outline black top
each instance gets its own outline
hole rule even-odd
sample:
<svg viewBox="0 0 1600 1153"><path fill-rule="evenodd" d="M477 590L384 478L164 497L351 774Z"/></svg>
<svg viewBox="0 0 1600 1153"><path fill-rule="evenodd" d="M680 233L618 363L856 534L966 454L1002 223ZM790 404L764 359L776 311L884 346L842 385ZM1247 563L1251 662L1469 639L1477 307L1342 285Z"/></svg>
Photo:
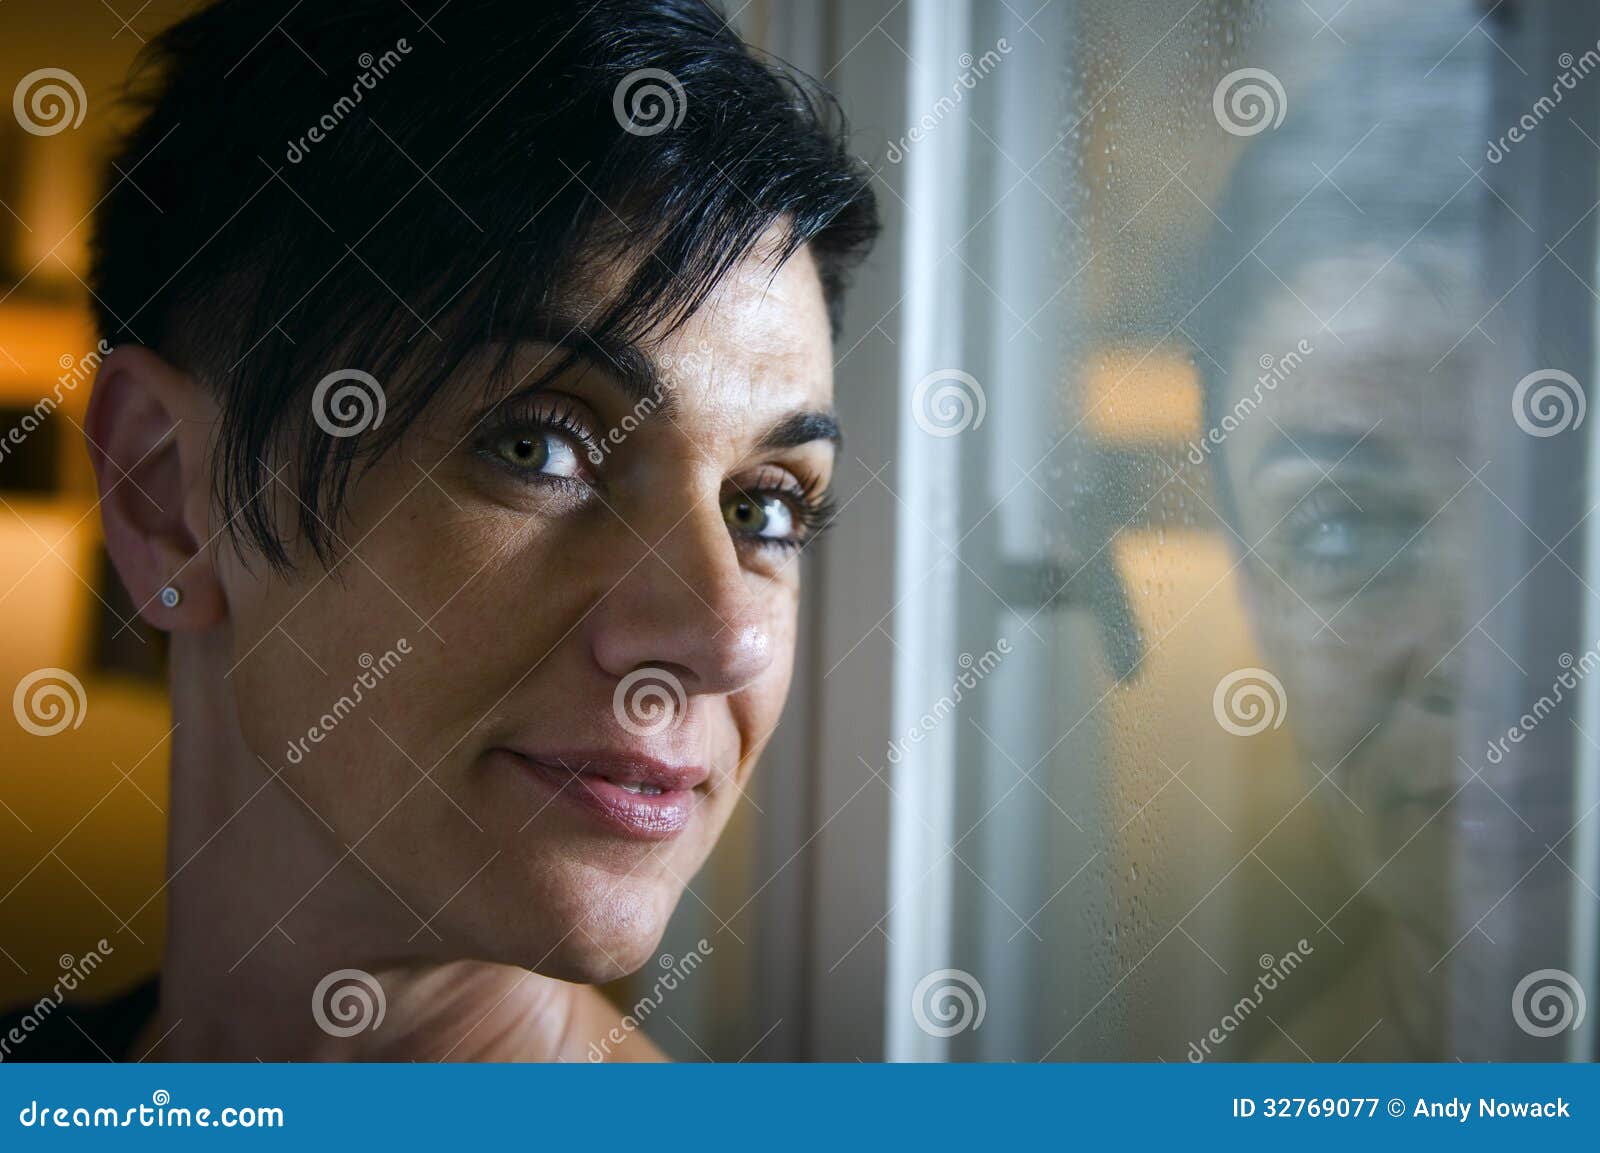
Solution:
<svg viewBox="0 0 1600 1153"><path fill-rule="evenodd" d="M157 1009L159 980L153 976L124 993L102 1002L55 1004L51 998L9 1010L0 1019L0 1058L9 1061L42 1062L85 1062L135 1060L142 1056L131 1051Z"/></svg>

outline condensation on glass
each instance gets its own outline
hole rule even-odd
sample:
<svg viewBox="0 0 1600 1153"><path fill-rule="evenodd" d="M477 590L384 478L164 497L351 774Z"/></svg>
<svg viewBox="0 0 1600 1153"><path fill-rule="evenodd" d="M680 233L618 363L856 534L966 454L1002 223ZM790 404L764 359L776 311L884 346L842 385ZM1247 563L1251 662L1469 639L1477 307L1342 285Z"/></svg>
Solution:
<svg viewBox="0 0 1600 1153"><path fill-rule="evenodd" d="M961 433L957 653L1012 646L957 722L949 937L925 952L929 1003L910 1010L938 1033L962 1020L956 985L982 989L983 1022L948 1036L957 1058L1209 1060L1575 1058L1595 1053L1596 793L1599 580L1588 554L1596 489L1589 476L1600 120L1600 14L1586 5L1358 0L1349 3L1061 0L1047 6L973 5L970 56L993 61L934 130L964 134L965 170L962 367L982 386L986 419Z"/></svg>

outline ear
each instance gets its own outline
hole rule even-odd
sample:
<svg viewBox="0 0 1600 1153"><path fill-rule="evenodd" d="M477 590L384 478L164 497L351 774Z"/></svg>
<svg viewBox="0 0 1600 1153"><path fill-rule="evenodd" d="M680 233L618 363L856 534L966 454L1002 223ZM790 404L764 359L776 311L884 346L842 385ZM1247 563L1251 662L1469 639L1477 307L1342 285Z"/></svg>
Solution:
<svg viewBox="0 0 1600 1153"><path fill-rule="evenodd" d="M214 399L192 378L145 347L123 344L103 359L89 403L84 430L97 481L106 546L119 574L144 620L166 631L200 631L227 618L226 600L209 551L212 493L208 451L210 438L220 415ZM160 593L170 585L181 594L175 607L163 604Z"/></svg>

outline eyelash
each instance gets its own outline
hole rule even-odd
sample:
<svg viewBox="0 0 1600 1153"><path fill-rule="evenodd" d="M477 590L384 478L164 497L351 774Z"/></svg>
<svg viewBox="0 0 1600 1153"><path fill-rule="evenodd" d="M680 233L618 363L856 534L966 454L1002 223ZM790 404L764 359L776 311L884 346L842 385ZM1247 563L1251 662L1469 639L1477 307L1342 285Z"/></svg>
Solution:
<svg viewBox="0 0 1600 1153"><path fill-rule="evenodd" d="M593 488L589 480L523 472L506 463L495 451L495 443L509 434L554 431L568 438L586 467L593 467L597 457L603 458L598 441L581 411L580 403L570 398L548 395L534 398L526 407L502 406L495 411L478 438L476 454L521 480L567 487L578 485ZM746 545L760 549L773 549L788 553L814 541L831 525L838 508L829 488L816 478L799 479L784 470L775 470L779 478L768 484L730 485L725 493L760 503L775 496L787 502L799 534L785 538L770 538L734 533Z"/></svg>
<svg viewBox="0 0 1600 1153"><path fill-rule="evenodd" d="M772 548L789 553L812 543L830 527L837 512L837 506L830 489L815 479L799 480L784 472L782 479L770 484L749 486L731 485L731 493L757 502L774 496L787 500L799 532L797 536L782 538L745 537L748 542L758 548Z"/></svg>
<svg viewBox="0 0 1600 1153"><path fill-rule="evenodd" d="M586 464L592 464L595 455L599 455L598 443L580 409L579 402L562 396L541 396L524 406L504 405L493 410L478 437L477 453L503 465L494 454L494 444L507 435L535 431L555 431L568 438ZM545 480L562 481L570 478L544 477Z"/></svg>

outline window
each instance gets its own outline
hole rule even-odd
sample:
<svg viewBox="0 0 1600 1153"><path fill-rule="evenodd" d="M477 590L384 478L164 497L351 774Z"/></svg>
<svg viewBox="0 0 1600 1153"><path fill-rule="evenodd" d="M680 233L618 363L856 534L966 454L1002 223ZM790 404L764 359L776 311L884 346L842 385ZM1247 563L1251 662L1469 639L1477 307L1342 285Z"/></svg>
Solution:
<svg viewBox="0 0 1600 1153"><path fill-rule="evenodd" d="M1555 1059L1593 1056L1596 918L1596 627L1586 396L1592 380L1600 15L1577 6L1453 4L1056 3L913 6L910 18L905 282L896 665L887 1013L890 1055L971 1059Z"/></svg>

